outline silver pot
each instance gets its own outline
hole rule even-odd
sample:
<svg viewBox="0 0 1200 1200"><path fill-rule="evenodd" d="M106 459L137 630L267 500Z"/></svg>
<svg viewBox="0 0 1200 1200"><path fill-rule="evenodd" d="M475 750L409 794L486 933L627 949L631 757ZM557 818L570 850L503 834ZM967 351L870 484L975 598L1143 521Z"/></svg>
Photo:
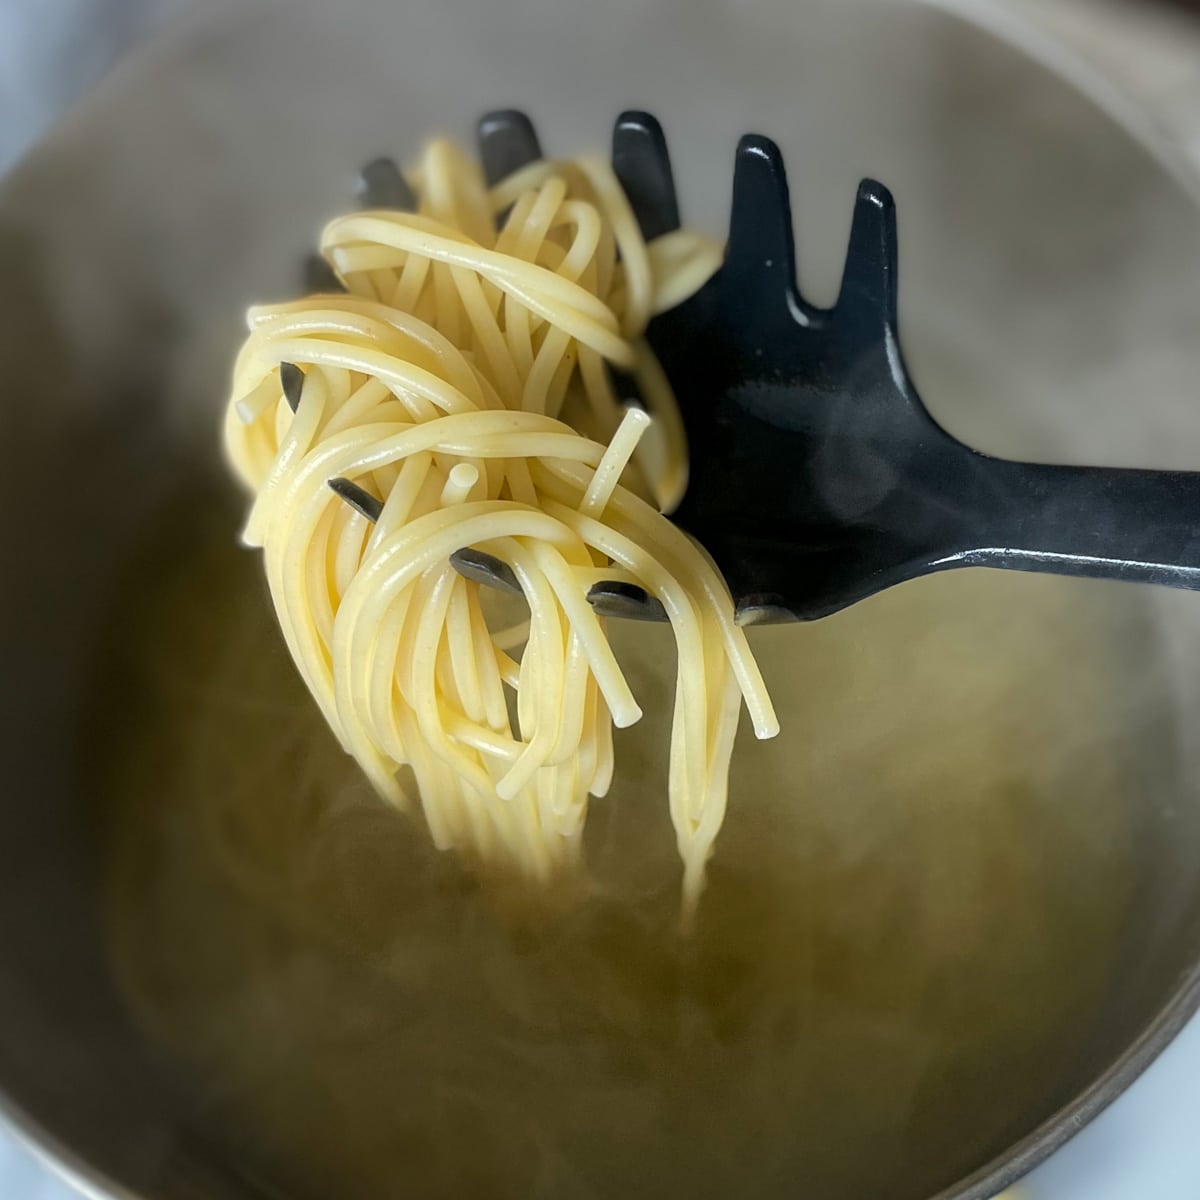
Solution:
<svg viewBox="0 0 1200 1200"><path fill-rule="evenodd" d="M1162 467L1200 467L1195 381L1200 375L1200 216L1183 172L1058 70L954 15L901 3L643 0L563 7L550 0L393 4L357 0L330 6L304 1L215 10L129 65L19 167L0 191L1 544L4 549L4 717L0 729L0 1087L10 1119L97 1196L176 1200L285 1196L276 1181L251 1171L212 1135L179 1069L146 1038L114 981L99 915L100 842L89 755L96 742L117 737L128 712L102 672L116 585L148 528L172 502L228 504L215 427L244 304L292 288L295 262L322 217L340 205L356 163L383 148L405 155L430 128L466 132L478 111L515 102L534 112L551 147L596 144L616 110L636 103L658 112L669 131L690 218L720 228L735 137L756 128L779 139L791 167L803 281L817 300L833 295L855 181L867 172L889 182L901 205L903 334L912 369L932 409L956 432L993 453ZM1146 592L1127 737L1139 747L1142 781L1120 800L1124 838L1110 862L1121 875L1127 936L1071 1039L1045 1046L1026 1064L1038 1087L998 1127L961 1113L960 1153L935 1164L901 1156L890 1167L889 1200L983 1200L1023 1173L1110 1102L1172 1038L1200 1001L1200 807L1193 782L1200 713L1200 607L1192 597Z"/></svg>

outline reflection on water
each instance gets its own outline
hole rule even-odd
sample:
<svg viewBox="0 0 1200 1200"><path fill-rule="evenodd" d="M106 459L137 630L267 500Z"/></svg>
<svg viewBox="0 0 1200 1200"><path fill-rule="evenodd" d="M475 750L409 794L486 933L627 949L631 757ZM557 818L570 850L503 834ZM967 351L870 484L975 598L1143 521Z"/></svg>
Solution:
<svg viewBox="0 0 1200 1200"><path fill-rule="evenodd" d="M619 782L589 822L592 899L540 930L506 923L453 861L433 853L410 821L377 805L302 690L274 628L255 556L232 550L228 523L176 517L183 555L153 545L129 583L128 616L103 703L119 695L130 716L99 766L109 834L108 931L123 989L148 1030L189 1067L214 1129L299 1197L613 1197L806 1195L823 1200L919 1200L982 1162L1085 1081L1094 1001L1123 947L1132 895L1138 765L1129 731L1153 647L1134 589L965 571L907 586L816 625L756 631L754 642L784 723L774 744L739 743L729 812L694 940L677 940L678 871L664 797L672 641L661 629L625 624L616 635L647 721L618 737Z"/></svg>

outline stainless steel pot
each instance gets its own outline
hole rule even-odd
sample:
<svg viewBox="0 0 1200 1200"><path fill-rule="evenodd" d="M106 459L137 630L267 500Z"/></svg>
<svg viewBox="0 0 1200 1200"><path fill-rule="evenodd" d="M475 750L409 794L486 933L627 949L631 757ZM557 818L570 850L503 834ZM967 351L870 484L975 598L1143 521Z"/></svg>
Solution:
<svg viewBox="0 0 1200 1200"><path fill-rule="evenodd" d="M214 427L244 303L291 287L292 264L322 216L338 206L356 163L383 147L405 154L432 127L465 131L478 111L510 102L534 111L551 146L596 143L616 110L635 103L658 111L668 128L691 217L720 227L736 135L757 128L779 139L792 168L801 269L816 298L832 294L855 181L866 172L888 181L901 203L903 337L928 403L957 432L994 452L1165 467L1200 465L1194 382L1200 375L1200 218L1183 174L1054 70L955 16L899 3L656 0L561 6L550 0L393 4L352 0L331 7L303 1L216 10L129 65L19 167L0 190L0 416L4 717L0 727L0 1085L11 1120L97 1196L219 1200L285 1194L217 1147L176 1069L148 1044L114 985L98 917L96 829L85 747L113 734L126 715L93 688L114 581L160 508L178 494L227 498ZM1069 1056L1050 1047L1027 1069L1045 1076L1042 1101L978 1144L964 1113L961 1162L896 1162L890 1200L981 1200L1021 1174L1112 1100L1168 1042L1200 1000L1200 801L1193 783L1200 713L1200 608L1191 597L1146 593L1157 653L1145 666L1146 718L1129 728L1154 765L1126 804L1136 885L1128 897L1128 943Z"/></svg>

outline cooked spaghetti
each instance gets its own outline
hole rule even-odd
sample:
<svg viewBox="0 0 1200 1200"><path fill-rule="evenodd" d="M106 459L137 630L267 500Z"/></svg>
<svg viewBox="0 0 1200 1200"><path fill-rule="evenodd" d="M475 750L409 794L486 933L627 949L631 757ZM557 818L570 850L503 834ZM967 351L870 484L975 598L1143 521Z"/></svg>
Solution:
<svg viewBox="0 0 1200 1200"><path fill-rule="evenodd" d="M679 655L667 791L681 858L685 912L693 912L725 810L729 762L743 698L758 738L774 736L778 723L724 583L711 561L666 516L686 486L686 444L671 388L642 337L648 320L701 287L720 262L718 247L684 230L645 242L617 180L603 161L538 162L489 189L476 163L450 143L435 141L410 176L417 210L364 211L336 218L323 231L321 251L346 290L249 311L249 336L237 359L225 428L227 455L254 497L243 540L263 548L270 589L293 659L331 726L386 800L406 809L418 800L433 840L476 864L546 883L578 864L589 797L604 796L613 774L613 726L628 727L642 716L587 593L601 579L633 584L664 605ZM509 567L528 604L528 620L499 622L489 597L452 567L449 555L465 547L485 552ZM619 404L608 366L633 374L647 409ZM410 767L417 797L409 795L397 772Z"/></svg>

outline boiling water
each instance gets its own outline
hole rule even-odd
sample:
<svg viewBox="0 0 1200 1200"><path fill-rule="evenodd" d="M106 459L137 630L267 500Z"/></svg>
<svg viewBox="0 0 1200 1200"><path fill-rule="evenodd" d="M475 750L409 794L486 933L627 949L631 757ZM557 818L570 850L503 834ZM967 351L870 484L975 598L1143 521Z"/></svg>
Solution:
<svg viewBox="0 0 1200 1200"><path fill-rule="evenodd" d="M647 720L617 737L618 781L588 821L592 898L541 927L508 919L408 820L378 805L328 732L295 674L274 626L256 556L237 552L223 518L172 517L172 534L132 570L102 701L129 714L96 763L108 832L106 918L115 970L139 1021L193 1080L209 1129L286 1194L300 1198L805 1196L829 1200L905 1200L929 1194L1000 1149L1088 1076L1093 1001L1125 951L1134 878L1127 794L1138 786L1136 714L1155 646L1136 590L990 573L958 573L908 585L819 624L754 631L753 642L779 710L783 735L760 745L744 730L735 758L730 807L694 938L676 935L679 871L664 797L673 643L663 628L611 626Z"/></svg>

